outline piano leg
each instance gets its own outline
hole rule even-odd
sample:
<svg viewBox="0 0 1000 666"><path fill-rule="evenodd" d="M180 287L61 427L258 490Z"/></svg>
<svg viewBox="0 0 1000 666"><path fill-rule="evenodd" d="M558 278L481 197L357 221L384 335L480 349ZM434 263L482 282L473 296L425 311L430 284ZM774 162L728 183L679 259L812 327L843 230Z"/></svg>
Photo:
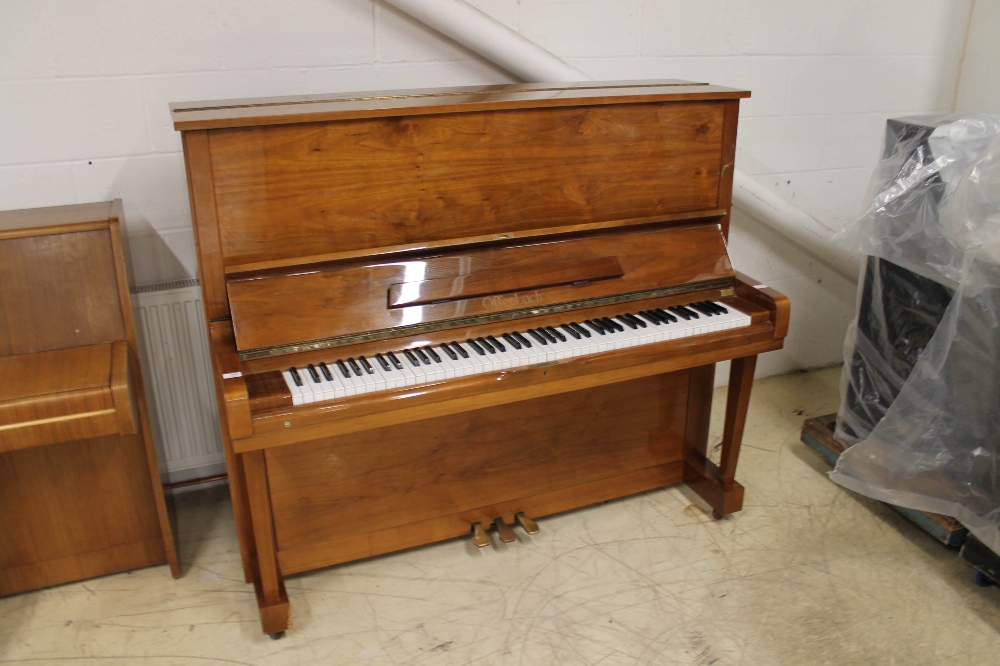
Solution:
<svg viewBox="0 0 1000 666"><path fill-rule="evenodd" d="M742 509L744 488L735 481L735 472L740 450L757 356L733 359L731 365L720 465L716 465L707 459L707 435L711 406L711 395L713 371L706 366L692 370L691 392L689 397L688 420L689 427L686 435L684 481L710 505L716 519Z"/></svg>
<svg viewBox="0 0 1000 666"><path fill-rule="evenodd" d="M278 567L273 523L267 485L264 451L255 451L241 455L256 550L254 573L254 582L263 631L275 637L290 627L290 608L282 576Z"/></svg>

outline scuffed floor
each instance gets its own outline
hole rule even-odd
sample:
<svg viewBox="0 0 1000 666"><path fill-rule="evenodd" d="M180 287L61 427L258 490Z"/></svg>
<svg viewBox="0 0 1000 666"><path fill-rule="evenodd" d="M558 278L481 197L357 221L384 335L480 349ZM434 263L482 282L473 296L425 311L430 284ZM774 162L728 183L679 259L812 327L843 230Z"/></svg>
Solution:
<svg viewBox="0 0 1000 666"><path fill-rule="evenodd" d="M174 582L163 566L0 600L0 663L100 665L247 664L604 664L776 665L781 664L1000 664L1000 590L975 588L968 568L950 551L887 508L848 493L827 480L825 463L798 441L802 419L836 411L839 368L757 381L737 478L747 487L744 511L722 521L711 520L682 488L672 488L541 520L542 533L510 545L478 550L465 539L289 578L294 628L276 642L260 633L252 588L243 582L226 489L190 493L177 500L184 577Z"/></svg>

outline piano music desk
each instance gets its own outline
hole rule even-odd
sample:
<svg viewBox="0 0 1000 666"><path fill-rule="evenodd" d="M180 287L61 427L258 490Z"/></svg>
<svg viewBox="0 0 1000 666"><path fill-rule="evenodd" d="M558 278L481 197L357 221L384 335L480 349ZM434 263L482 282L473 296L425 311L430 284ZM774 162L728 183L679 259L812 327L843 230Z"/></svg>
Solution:
<svg viewBox="0 0 1000 666"><path fill-rule="evenodd" d="M741 509L744 491L734 478L757 354L782 347L790 316L787 298L734 271L726 249L739 100L750 93L678 80L609 83L537 84L173 104L174 124L182 134L227 463L246 580L255 584L263 631L278 636L291 625L284 576L469 534L524 517L536 518L684 481L721 517ZM715 362L733 361L720 465L707 460L706 449Z"/></svg>

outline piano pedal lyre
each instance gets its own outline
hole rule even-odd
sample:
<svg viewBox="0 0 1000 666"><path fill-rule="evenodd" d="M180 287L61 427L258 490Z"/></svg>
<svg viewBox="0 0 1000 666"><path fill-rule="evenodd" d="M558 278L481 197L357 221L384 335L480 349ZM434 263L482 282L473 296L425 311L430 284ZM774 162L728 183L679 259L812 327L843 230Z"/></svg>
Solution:
<svg viewBox="0 0 1000 666"><path fill-rule="evenodd" d="M482 548L487 546L491 543L485 530L480 522L477 522L472 524L471 528L473 541L478 548Z"/></svg>
<svg viewBox="0 0 1000 666"><path fill-rule="evenodd" d="M523 512L520 512L515 515L516 522L524 529L527 534L532 535L539 533L540 529L537 523L533 520L525 516Z"/></svg>
<svg viewBox="0 0 1000 666"><path fill-rule="evenodd" d="M493 524L497 531L499 538L505 543L515 542L516 536L512 528L504 522L502 517L498 517L494 519Z"/></svg>

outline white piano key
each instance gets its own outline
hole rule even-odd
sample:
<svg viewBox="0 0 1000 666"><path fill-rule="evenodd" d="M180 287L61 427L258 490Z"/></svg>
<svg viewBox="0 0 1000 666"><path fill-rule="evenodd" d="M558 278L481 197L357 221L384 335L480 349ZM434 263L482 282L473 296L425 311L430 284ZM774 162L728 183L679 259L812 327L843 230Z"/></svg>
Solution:
<svg viewBox="0 0 1000 666"><path fill-rule="evenodd" d="M478 374L485 374L632 347L702 335L748 326L752 317L731 306L717 303L728 312L707 314L689 305L699 316L686 319L674 312L669 312L677 321L664 322L649 314L652 319L639 314L639 307L629 313L647 325L641 327L629 318L607 317L623 330L605 330L603 335L581 320L576 321L589 335L574 336L564 325L552 326L562 337L546 330L557 339L552 341L538 329L532 329L546 341L541 342L525 329L519 333L528 344L519 341L520 349L501 334L494 336L498 345L483 336L494 349L490 351L478 341L482 354L466 341L449 343L449 348L458 356L454 360L438 343L431 347L440 360L436 362L426 347L420 349L430 362L426 364L412 348L413 362L402 352L393 353L403 368L397 368L385 349L382 354L390 369L384 368L376 357L366 358L372 369L370 374L359 359L353 359L361 374L354 370L346 357L342 360L348 372L346 378L335 360L326 365L333 378L328 380L318 365L319 382L313 379L307 367L296 368L304 385L297 386L290 371L283 371L282 376L291 393L293 405L299 405ZM597 322L603 328L607 323Z"/></svg>
<svg viewBox="0 0 1000 666"><path fill-rule="evenodd" d="M300 405L305 403L301 389L296 384L290 372L291 371L282 371L282 375L291 393L293 401L293 405Z"/></svg>
<svg viewBox="0 0 1000 666"><path fill-rule="evenodd" d="M297 367L296 369L301 379L303 384L300 388L304 402L308 404L322 400L322 390L318 388L314 391L312 379L309 377L308 372L304 367Z"/></svg>
<svg viewBox="0 0 1000 666"><path fill-rule="evenodd" d="M360 384L356 382L352 371L345 358L341 360L334 366L339 374L338 378L345 387L345 391L347 396L357 395L363 392Z"/></svg>

